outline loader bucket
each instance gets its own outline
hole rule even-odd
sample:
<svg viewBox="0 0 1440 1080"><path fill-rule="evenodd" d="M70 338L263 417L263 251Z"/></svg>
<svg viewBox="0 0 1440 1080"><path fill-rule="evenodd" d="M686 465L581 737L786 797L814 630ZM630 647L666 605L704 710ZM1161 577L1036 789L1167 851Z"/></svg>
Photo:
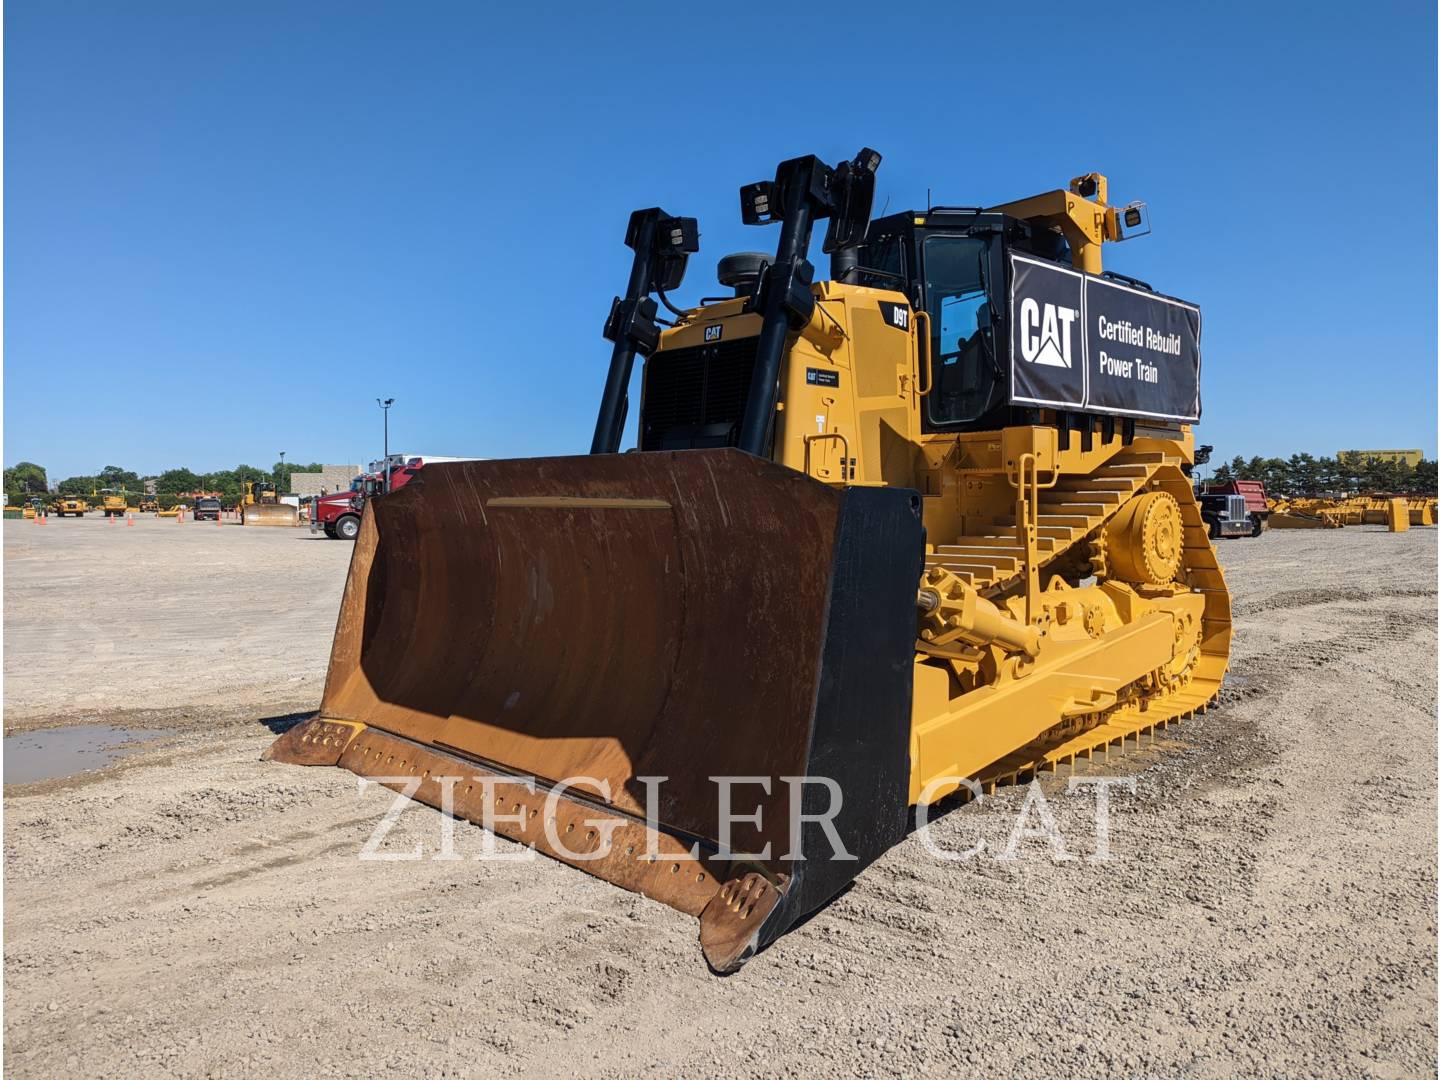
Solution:
<svg viewBox="0 0 1440 1080"><path fill-rule="evenodd" d="M295 507L281 503L255 503L241 506L241 520L243 525L264 526L298 526L298 511Z"/></svg>
<svg viewBox="0 0 1440 1080"><path fill-rule="evenodd" d="M404 488L367 504L347 579L320 713L279 738L265 756L303 764L338 764L566 862L699 917L702 947L713 969L728 972L820 905L905 834L916 599L924 542L916 493L888 488L833 489L782 466L733 449L431 464Z"/></svg>

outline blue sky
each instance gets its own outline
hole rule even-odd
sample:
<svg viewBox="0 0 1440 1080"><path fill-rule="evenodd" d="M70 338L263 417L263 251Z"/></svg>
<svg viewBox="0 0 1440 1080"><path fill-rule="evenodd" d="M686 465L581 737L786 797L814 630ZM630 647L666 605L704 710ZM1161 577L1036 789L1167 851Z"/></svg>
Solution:
<svg viewBox="0 0 1440 1080"><path fill-rule="evenodd" d="M868 144L885 154L876 206L994 203L1059 186L1084 170L1107 172L1113 201L1148 200L1155 234L1107 249L1107 265L1201 304L1205 317L1204 419L1198 435L1221 455L1410 446L1436 452L1435 9L1426 4L1158 5L1139 11L1031 6L1023 17L963 4L935 5L930 15L872 5L796 5L795 16L721 7L384 3L10 0L5 6L5 461L38 460L55 479L114 463L148 473L181 464L202 470L277 460L366 461L380 452L379 396L395 396L391 446L419 453L494 457L586 451L609 351L598 330L628 268L623 232L630 209L652 205L701 218L702 246L678 299L715 293L713 262L726 251L773 247L776 233L739 224L736 191L788 156L813 152L833 162Z"/></svg>

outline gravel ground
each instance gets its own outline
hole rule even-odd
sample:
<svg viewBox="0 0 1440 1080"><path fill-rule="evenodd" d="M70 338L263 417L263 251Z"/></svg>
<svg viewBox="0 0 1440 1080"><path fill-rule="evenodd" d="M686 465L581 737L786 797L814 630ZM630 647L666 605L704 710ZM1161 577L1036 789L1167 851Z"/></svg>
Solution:
<svg viewBox="0 0 1440 1080"><path fill-rule="evenodd" d="M112 524L102 517L52 518L43 527L24 520L4 521L4 707L6 730L128 710L155 711L196 703L237 705L237 694L249 701L265 687L260 709L277 700L312 709L319 697L351 546L299 528L262 528L136 515L133 525Z"/></svg>
<svg viewBox="0 0 1440 1080"><path fill-rule="evenodd" d="M1094 794L1068 792L1064 773L947 814L932 827L941 848L990 847L968 861L938 861L913 836L861 876L849 891L729 979L710 976L699 956L693 920L552 862L360 861L357 854L391 799L344 772L260 764L257 755L297 708L314 707L347 554L345 546L283 531L156 524L112 536L101 525L5 523L6 730L99 720L179 731L103 772L5 790L5 1044L7 1074L231 1076L583 1074L945 1075L949 1074L1434 1076L1436 1059L1436 530L1279 532L1221 547L1237 611L1234 671L1220 706L1154 744L1083 767L1079 777L1136 777L1136 794L1114 793L1108 862L1096 861ZM1024 803L1044 796L1072 860L1056 861L1043 839L1023 839L1013 860L999 859ZM439 815L420 807L405 811L383 850L436 849ZM459 827L458 851L478 851L478 829ZM223 617L197 616L200 598Z"/></svg>

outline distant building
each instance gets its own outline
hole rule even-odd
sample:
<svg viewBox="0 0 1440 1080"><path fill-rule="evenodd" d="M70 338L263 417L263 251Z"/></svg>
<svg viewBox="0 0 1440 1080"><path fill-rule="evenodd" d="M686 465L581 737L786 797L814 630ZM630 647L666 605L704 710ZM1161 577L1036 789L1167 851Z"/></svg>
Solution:
<svg viewBox="0 0 1440 1080"><path fill-rule="evenodd" d="M327 464L318 472L294 472L289 475L290 485L290 493L302 497L318 496L323 493L328 494L349 489L352 481L360 472L359 464Z"/></svg>
<svg viewBox="0 0 1440 1080"><path fill-rule="evenodd" d="M1348 460L1362 463L1366 460L1371 458L1387 462L1402 462L1412 467L1416 466L1423 458L1423 451L1419 449L1411 449L1395 450L1346 450L1338 451L1337 458L1342 461Z"/></svg>

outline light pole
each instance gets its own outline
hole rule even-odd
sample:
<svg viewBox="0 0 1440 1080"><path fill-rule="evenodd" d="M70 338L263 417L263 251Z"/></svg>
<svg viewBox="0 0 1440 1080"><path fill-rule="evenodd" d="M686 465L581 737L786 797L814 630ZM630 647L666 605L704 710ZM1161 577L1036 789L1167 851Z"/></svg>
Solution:
<svg viewBox="0 0 1440 1080"><path fill-rule="evenodd" d="M388 412L396 399L388 398L383 400L376 398L377 405L381 408L384 419L384 476L385 480L384 491L388 492L390 484L390 464L388 450Z"/></svg>
<svg viewBox="0 0 1440 1080"><path fill-rule="evenodd" d="M279 453L280 462L279 463L279 474L276 479L277 487L277 498L281 486L289 486L285 481L284 465L285 451L281 450Z"/></svg>

